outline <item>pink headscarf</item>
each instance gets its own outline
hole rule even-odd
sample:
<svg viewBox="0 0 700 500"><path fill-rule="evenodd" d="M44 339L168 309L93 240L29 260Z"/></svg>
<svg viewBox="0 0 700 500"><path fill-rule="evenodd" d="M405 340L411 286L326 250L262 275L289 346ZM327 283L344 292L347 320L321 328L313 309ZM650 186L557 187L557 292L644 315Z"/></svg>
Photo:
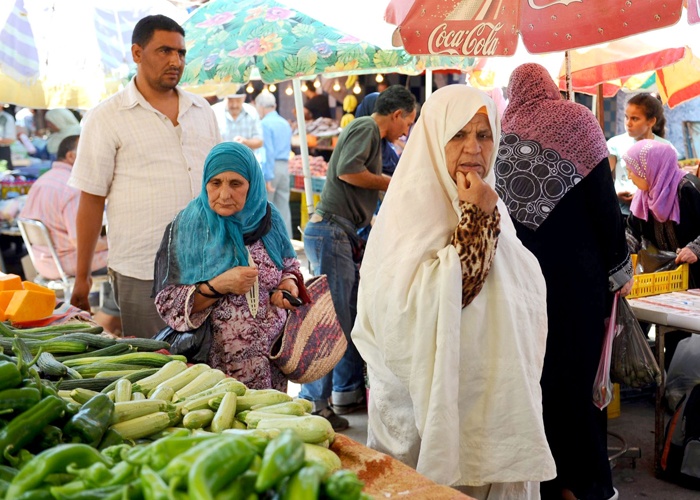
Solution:
<svg viewBox="0 0 700 500"><path fill-rule="evenodd" d="M569 190L589 174L609 154L603 133L595 117L585 106L562 99L559 91L545 67L534 63L526 63L516 68L511 75L508 88L509 103L503 116L501 138L496 166L496 190L509 209L510 215L534 231L542 224Z"/></svg>
<svg viewBox="0 0 700 500"><path fill-rule="evenodd" d="M649 187L648 191L638 190L633 197L630 208L633 215L638 218L647 221L649 209L657 221L664 222L670 219L676 223L680 223L680 215L678 193L678 186L686 173L679 167L675 150L669 145L652 140L645 139L638 142L623 155L628 170L647 182Z"/></svg>

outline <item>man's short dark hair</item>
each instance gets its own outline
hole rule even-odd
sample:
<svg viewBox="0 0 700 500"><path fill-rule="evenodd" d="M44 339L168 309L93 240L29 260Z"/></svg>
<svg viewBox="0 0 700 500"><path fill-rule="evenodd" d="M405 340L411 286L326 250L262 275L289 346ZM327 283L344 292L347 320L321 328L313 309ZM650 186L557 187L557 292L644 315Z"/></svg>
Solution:
<svg viewBox="0 0 700 500"><path fill-rule="evenodd" d="M180 33L184 38L185 34L184 30L175 20L163 15L152 15L145 17L138 21L132 33L132 44L137 44L143 47L151 40L155 31L158 30Z"/></svg>
<svg viewBox="0 0 700 500"><path fill-rule="evenodd" d="M64 160L69 152L76 150L78 141L79 139L79 135L72 135L63 139L60 143L57 152L57 160Z"/></svg>
<svg viewBox="0 0 700 500"><path fill-rule="evenodd" d="M374 110L377 114L387 116L398 110L402 110L406 114L412 113L416 108L416 97L407 89L401 85L392 85L378 95Z"/></svg>

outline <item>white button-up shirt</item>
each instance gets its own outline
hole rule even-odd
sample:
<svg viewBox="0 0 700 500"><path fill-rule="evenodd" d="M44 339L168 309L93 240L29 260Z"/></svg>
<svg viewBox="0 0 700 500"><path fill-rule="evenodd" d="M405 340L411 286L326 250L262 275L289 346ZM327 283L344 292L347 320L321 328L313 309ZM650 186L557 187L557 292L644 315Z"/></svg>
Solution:
<svg viewBox="0 0 700 500"><path fill-rule="evenodd" d="M203 164L210 149L221 141L216 118L206 100L178 88L179 99L178 126L174 126L167 116L152 107L140 93L133 79L126 88L95 107L85 117L76 159L69 184L87 193L107 197L109 267L126 276L144 280L153 280L155 256L167 225L202 189Z"/></svg>

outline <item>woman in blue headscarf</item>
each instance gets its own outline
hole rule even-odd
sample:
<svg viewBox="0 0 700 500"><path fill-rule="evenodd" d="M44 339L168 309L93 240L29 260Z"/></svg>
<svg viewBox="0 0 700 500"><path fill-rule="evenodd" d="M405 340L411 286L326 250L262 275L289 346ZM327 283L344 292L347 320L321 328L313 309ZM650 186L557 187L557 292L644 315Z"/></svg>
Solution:
<svg viewBox="0 0 700 500"><path fill-rule="evenodd" d="M166 229L156 260L155 271L156 307L166 323L177 331L186 331L199 327L208 317L211 322L213 340L208 363L253 388L274 388L286 392L286 378L268 359L270 346L282 331L287 315L285 310L292 307L280 290L286 290L294 297L299 296L300 266L280 215L274 206L268 203L263 175L251 150L242 144L226 142L213 147L205 162L201 194L183 209Z"/></svg>

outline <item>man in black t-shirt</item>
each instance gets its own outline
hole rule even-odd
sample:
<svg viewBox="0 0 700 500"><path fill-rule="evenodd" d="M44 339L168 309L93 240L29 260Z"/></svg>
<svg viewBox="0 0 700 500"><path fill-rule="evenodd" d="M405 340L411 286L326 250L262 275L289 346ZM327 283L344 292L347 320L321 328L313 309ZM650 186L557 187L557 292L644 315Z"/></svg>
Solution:
<svg viewBox="0 0 700 500"><path fill-rule="evenodd" d="M355 318L361 247L357 231L369 224L376 207L380 191L386 191L391 177L382 174L382 139L393 141L406 134L416 118L416 100L412 93L402 86L394 85L379 95L373 115L355 119L343 130L330 159L326 180L319 205L304 229L305 252L315 275L326 274L337 316L348 340L347 351L332 372L319 380L302 386L300 396L314 402L313 413L327 418L335 430L348 428L348 420L337 415L351 412L365 405L363 362L350 337Z"/></svg>

